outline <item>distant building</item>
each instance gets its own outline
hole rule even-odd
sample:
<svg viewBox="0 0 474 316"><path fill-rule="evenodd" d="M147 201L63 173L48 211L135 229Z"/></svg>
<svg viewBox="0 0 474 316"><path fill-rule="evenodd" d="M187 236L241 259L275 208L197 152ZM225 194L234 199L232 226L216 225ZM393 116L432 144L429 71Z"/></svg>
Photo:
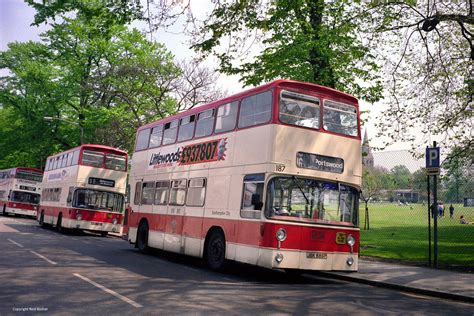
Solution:
<svg viewBox="0 0 474 316"><path fill-rule="evenodd" d="M404 202L416 203L419 202L419 193L412 190L405 190L399 189L394 191L399 201Z"/></svg>
<svg viewBox="0 0 474 316"><path fill-rule="evenodd" d="M372 150L370 146L367 133L367 129L366 128L364 135L364 137L362 145L362 163L364 166L373 167L374 167L374 157L372 153Z"/></svg>

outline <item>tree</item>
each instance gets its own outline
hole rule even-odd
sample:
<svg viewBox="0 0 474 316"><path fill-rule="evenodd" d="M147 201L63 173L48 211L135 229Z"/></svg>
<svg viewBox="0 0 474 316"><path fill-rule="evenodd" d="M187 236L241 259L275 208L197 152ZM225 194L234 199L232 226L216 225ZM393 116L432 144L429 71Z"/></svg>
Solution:
<svg viewBox="0 0 474 316"><path fill-rule="evenodd" d="M421 199L426 201L428 200L427 191L427 175L425 171L421 169L419 169L412 174L413 183L412 190L418 193Z"/></svg>
<svg viewBox="0 0 474 316"><path fill-rule="evenodd" d="M136 130L139 126L197 104L211 101L218 93L215 83L215 74L201 64L187 62L175 63L171 54L162 44L151 42L140 32L125 25L135 16L128 11L126 2L116 2L75 1L71 3L56 3L36 4L38 23L52 18L59 18L60 22L51 24L52 28L42 35L42 43L11 43L8 51L0 53L0 68L7 69L10 73L0 78L0 107L17 123L16 130L0 127L1 139L13 140L18 130L32 137L19 143L12 142L9 146L2 147L5 159L0 165L11 166L17 165L12 157L29 156L28 165L42 167L45 157L52 153L73 147L79 143L80 128L85 130L85 142L104 144L132 151ZM54 121L46 124L43 120L45 116L54 117ZM19 150L26 154L18 155Z"/></svg>
<svg viewBox="0 0 474 316"><path fill-rule="evenodd" d="M409 170L406 166L402 165L398 165L394 167L390 170L394 184L396 190L397 189L410 189L412 185L412 178L411 174Z"/></svg>
<svg viewBox="0 0 474 316"><path fill-rule="evenodd" d="M474 192L474 166L472 157L467 157L458 156L455 154L463 149L455 148L453 152L453 158L443 164L444 174L441 178L441 186L442 192L441 199L447 202L452 202L461 203L467 197L472 197Z"/></svg>
<svg viewBox="0 0 474 316"><path fill-rule="evenodd" d="M195 17L193 21L197 26L193 35L193 48L206 56L213 55L218 58L221 71L228 74L239 74L245 85L254 85L277 78L285 78L316 83L348 92L372 102L380 100L382 88L377 76L378 65L359 35L362 25L354 18L363 8L357 3L350 5L346 0L327 1L319 0L243 1L234 1L217 1L211 13L200 23ZM263 48L253 59L246 58L252 51L255 43L262 44Z"/></svg>
<svg viewBox="0 0 474 316"><path fill-rule="evenodd" d="M368 166L363 166L363 173L362 182L361 197L365 204L365 214L364 229L370 230L369 213L369 209L368 205L371 200L376 197L380 195L383 188L383 170L375 168Z"/></svg>
<svg viewBox="0 0 474 316"><path fill-rule="evenodd" d="M382 113L383 120L379 120L378 127L382 135L390 137L387 144L402 141L412 142L414 149L418 146L422 148L434 137L442 138L440 145L449 150L458 147L457 153L467 157L472 157L473 140L471 132L474 127L472 113L474 86L473 72L474 61L473 29L474 25L473 0L455 1L423 0L419 1L409 1L373 1L368 9L371 18L366 32L380 35L374 45L385 48L379 50L378 56L386 62L386 80L384 84L389 94L389 108ZM426 135L417 139L412 135Z"/></svg>

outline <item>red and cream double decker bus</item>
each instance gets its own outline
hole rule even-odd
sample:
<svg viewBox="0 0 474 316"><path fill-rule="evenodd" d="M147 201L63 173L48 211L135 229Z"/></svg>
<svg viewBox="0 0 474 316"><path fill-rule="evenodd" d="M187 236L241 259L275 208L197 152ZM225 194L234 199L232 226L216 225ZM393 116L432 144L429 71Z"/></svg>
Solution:
<svg viewBox="0 0 474 316"><path fill-rule="evenodd" d="M37 217L41 226L48 224L55 226L60 230L64 228L98 232L105 237L110 232L120 232L123 216L124 196L126 187L127 169L127 161L128 157L126 152L108 146L88 144L48 157L44 174L42 196Z"/></svg>
<svg viewBox="0 0 474 316"><path fill-rule="evenodd" d="M313 270L357 271L358 267L359 235L358 220L358 204L361 181L361 146L358 100L352 96L324 86L285 80L278 80L143 126L138 129L130 176L131 195L128 239L141 250L151 247L198 257L204 257L211 268L220 269L227 259L270 268Z"/></svg>
<svg viewBox="0 0 474 316"><path fill-rule="evenodd" d="M41 186L43 171L34 168L22 167L0 170L0 205L3 215L14 214L36 217L38 204L40 200Z"/></svg>

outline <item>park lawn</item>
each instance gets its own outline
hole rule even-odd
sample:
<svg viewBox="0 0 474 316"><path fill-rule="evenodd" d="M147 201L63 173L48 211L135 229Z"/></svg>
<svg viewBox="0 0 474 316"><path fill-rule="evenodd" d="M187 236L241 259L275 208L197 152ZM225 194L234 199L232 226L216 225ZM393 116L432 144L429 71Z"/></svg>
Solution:
<svg viewBox="0 0 474 316"><path fill-rule="evenodd" d="M361 239L360 255L427 263L428 259L428 213L426 205L418 204L400 206L394 203L375 203L369 204L370 230L364 230L364 209L365 205L361 202L360 215ZM474 207L466 208L456 203L454 217L449 219L449 205L445 205L445 216L438 219L438 263L452 265L463 265L474 266L474 225L459 225L459 215L463 215L470 221L474 221ZM433 218L430 224L433 228ZM431 238L433 242L433 229Z"/></svg>

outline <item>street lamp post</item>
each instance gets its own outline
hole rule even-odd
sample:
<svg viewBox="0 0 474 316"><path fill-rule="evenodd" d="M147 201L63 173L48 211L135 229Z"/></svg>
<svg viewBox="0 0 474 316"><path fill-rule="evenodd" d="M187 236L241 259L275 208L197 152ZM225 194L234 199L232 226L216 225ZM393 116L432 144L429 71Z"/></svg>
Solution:
<svg viewBox="0 0 474 316"><path fill-rule="evenodd" d="M81 145L83 144L84 130L84 128L82 124L77 122L72 121L57 117L44 117L42 118L46 121L52 121L56 120L65 122L70 124L79 126L80 130L80 141Z"/></svg>

